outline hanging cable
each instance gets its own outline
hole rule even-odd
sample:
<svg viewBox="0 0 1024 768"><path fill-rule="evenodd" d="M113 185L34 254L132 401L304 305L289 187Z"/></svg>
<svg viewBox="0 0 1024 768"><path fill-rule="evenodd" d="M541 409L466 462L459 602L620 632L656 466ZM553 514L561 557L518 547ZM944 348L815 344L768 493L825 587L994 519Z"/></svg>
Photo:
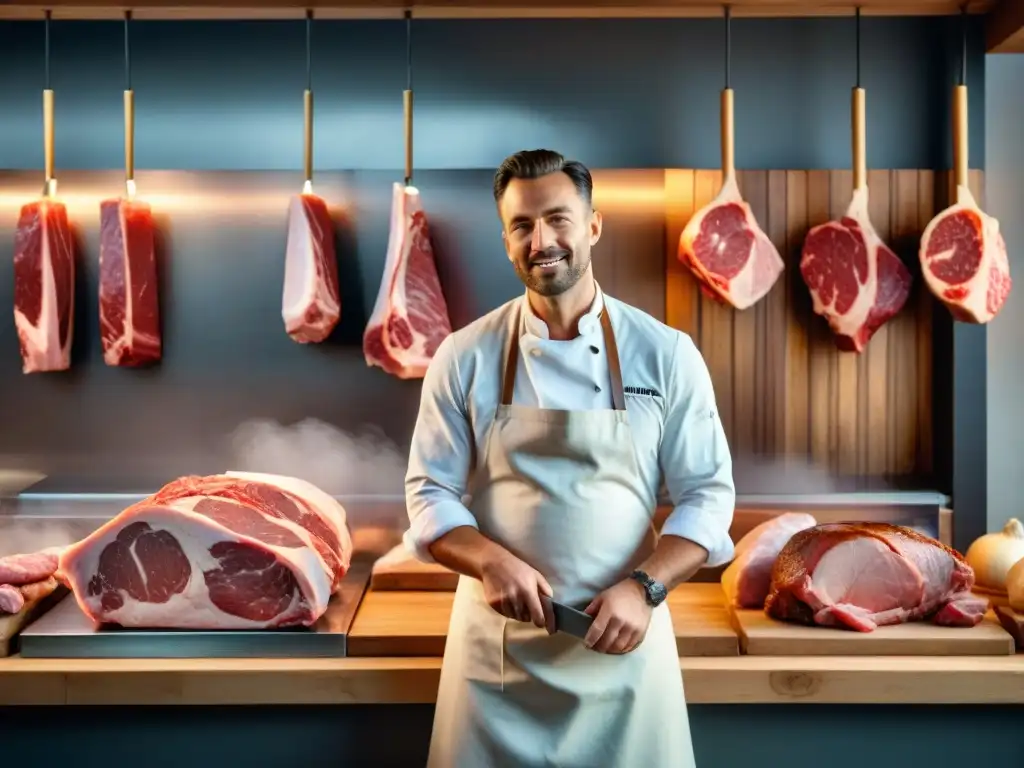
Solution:
<svg viewBox="0 0 1024 768"><path fill-rule="evenodd" d="M731 89L731 8L727 4L724 8L725 30L725 89Z"/></svg>
<svg viewBox="0 0 1024 768"><path fill-rule="evenodd" d="M44 32L44 86L45 90L50 90L50 24L52 11L46 9L45 13Z"/></svg>
<svg viewBox="0 0 1024 768"><path fill-rule="evenodd" d="M968 7L965 2L961 8L961 30L962 40L961 63L959 84L966 87L967 73L968 41Z"/></svg>
<svg viewBox="0 0 1024 768"><path fill-rule="evenodd" d="M861 9L859 5L856 9L856 35L855 39L856 61L856 87L860 89L861 85Z"/></svg>
<svg viewBox="0 0 1024 768"><path fill-rule="evenodd" d="M308 9L306 13L306 64L307 82L306 89L312 91L312 61L311 57L312 37L312 29L313 13L312 9Z"/></svg>
<svg viewBox="0 0 1024 768"><path fill-rule="evenodd" d="M413 11L407 9L406 14L406 90L413 90Z"/></svg>
<svg viewBox="0 0 1024 768"><path fill-rule="evenodd" d="M126 81L125 90L132 91L131 78L130 47L129 27L129 23L131 19L131 11L126 11L124 25L124 41L125 69Z"/></svg>

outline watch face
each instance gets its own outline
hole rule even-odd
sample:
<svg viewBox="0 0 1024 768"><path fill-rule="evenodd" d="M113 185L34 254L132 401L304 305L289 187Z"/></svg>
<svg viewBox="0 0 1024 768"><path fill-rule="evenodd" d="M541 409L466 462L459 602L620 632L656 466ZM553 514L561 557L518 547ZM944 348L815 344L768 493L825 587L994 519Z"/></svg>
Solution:
<svg viewBox="0 0 1024 768"><path fill-rule="evenodd" d="M666 598L667 592L665 586L659 583L656 583L650 586L650 597L655 604L658 604Z"/></svg>

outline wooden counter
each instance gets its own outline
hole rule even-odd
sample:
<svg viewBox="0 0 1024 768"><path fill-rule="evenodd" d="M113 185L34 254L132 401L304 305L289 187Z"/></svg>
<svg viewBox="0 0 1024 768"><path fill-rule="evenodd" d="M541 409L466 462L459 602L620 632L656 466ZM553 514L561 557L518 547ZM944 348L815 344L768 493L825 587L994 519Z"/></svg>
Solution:
<svg viewBox="0 0 1024 768"><path fill-rule="evenodd" d="M169 705L434 703L441 664L440 658L370 658L287 660L271 659L63 660L14 658L0 659L0 705ZM877 703L894 704L1024 704L1024 654L1000 657L693 657L681 659L688 702L695 704L819 703L824 704Z"/></svg>

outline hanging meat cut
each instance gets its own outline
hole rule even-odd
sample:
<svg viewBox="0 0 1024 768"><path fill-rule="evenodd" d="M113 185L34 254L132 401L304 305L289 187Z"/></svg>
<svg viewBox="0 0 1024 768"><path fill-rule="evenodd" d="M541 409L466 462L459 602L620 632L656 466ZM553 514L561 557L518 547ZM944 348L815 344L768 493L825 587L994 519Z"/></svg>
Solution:
<svg viewBox="0 0 1024 768"><path fill-rule="evenodd" d="M447 307L438 276L426 217L418 190L395 182L393 192L390 234L382 281L374 308L364 333L363 348L367 365L380 367L389 373L403 379L422 378L440 343L452 330Z"/></svg>
<svg viewBox="0 0 1024 768"><path fill-rule="evenodd" d="M873 227L868 215L868 187L862 186L856 190L844 216L811 229L805 238L800 265L801 275L811 294L814 312L828 321L838 348L845 351L862 352L875 332L902 309L910 294L912 276L898 256L886 246Z"/></svg>
<svg viewBox="0 0 1024 768"><path fill-rule="evenodd" d="M298 343L319 343L326 339L336 327L340 317L340 301L339 278L333 224L325 200L315 195L306 193L292 197L289 210L282 309L282 315L288 335Z"/></svg>
<svg viewBox="0 0 1024 768"><path fill-rule="evenodd" d="M958 552L909 528L883 523L827 523L796 532L785 545L773 565L770 592L765 603L765 612L774 618L801 623L871 632L878 626L931 618L934 623L950 626L974 626L982 620L989 603L970 594L975 580L974 572Z"/></svg>
<svg viewBox="0 0 1024 768"><path fill-rule="evenodd" d="M100 331L104 362L111 366L135 367L159 361L162 355L157 268L154 244L154 225L150 206L145 202L122 198L105 200L101 204L99 271L99 295Z"/></svg>
<svg viewBox="0 0 1024 768"><path fill-rule="evenodd" d="M322 615L351 563L352 547L344 507L319 488L297 478L267 474L231 472L223 475L182 477L125 510L82 541L67 547L60 557L60 569L82 610L96 622L118 624L124 627L234 629L311 625Z"/></svg>
<svg viewBox="0 0 1024 768"><path fill-rule="evenodd" d="M795 533L818 524L813 516L806 513L787 512L779 515L753 528L735 545L735 558L722 573L721 582L728 603L738 608L759 609L763 607L770 588L772 570L776 559L788 541Z"/></svg>
<svg viewBox="0 0 1024 768"><path fill-rule="evenodd" d="M1003 307L1012 287L1007 250L998 220L982 211L968 188L960 185L957 190L957 202L934 217L926 228L921 238L919 256L925 281L931 291L959 321L981 324L991 321Z"/></svg>
<svg viewBox="0 0 1024 768"><path fill-rule="evenodd" d="M728 175L720 192L713 201L696 212L681 233L677 256L683 264L687 265L698 280L705 295L740 310L748 308L768 293L784 270L784 263L774 245L758 225L749 205L743 200L734 176Z"/></svg>
<svg viewBox="0 0 1024 768"><path fill-rule="evenodd" d="M53 199L42 199L22 206L16 231L14 251L14 319L18 335L24 374L69 369L73 327L75 271L73 241L65 205Z"/></svg>

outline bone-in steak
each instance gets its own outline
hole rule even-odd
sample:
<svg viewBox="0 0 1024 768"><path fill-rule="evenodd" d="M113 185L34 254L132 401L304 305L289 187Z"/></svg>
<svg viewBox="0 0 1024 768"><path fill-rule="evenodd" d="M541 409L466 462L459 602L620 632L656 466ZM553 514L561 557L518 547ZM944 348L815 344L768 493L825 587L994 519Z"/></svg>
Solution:
<svg viewBox="0 0 1024 768"><path fill-rule="evenodd" d="M376 366L401 379L422 378L440 343L452 330L447 307L438 276L425 212L417 189L394 183L389 242L382 281L374 308L364 333L363 348L367 365Z"/></svg>
<svg viewBox="0 0 1024 768"><path fill-rule="evenodd" d="M14 318L19 340L24 373L67 370L70 366L70 354L73 330L75 270L73 240L64 203L55 200L44 199L22 206L16 231L14 253Z"/></svg>
<svg viewBox="0 0 1024 768"><path fill-rule="evenodd" d="M97 622L137 627L230 629L312 625L322 614L349 566L353 549L343 507L321 490L297 478L260 474L232 473L225 475L180 478L127 509L85 539L65 549L59 566L83 611Z"/></svg>
<svg viewBox="0 0 1024 768"><path fill-rule="evenodd" d="M872 226L868 214L868 190L866 186L856 190L844 217L812 228L805 238L800 265L801 275L811 294L814 312L828 321L838 348L845 351L862 352L873 335L883 324L899 313L909 297L912 280L910 272L897 255L885 245Z"/></svg>
<svg viewBox="0 0 1024 768"><path fill-rule="evenodd" d="M100 333L105 364L113 366L137 366L159 361L162 353L157 272L152 211L146 202L126 199L112 199L101 202L99 277Z"/></svg>

